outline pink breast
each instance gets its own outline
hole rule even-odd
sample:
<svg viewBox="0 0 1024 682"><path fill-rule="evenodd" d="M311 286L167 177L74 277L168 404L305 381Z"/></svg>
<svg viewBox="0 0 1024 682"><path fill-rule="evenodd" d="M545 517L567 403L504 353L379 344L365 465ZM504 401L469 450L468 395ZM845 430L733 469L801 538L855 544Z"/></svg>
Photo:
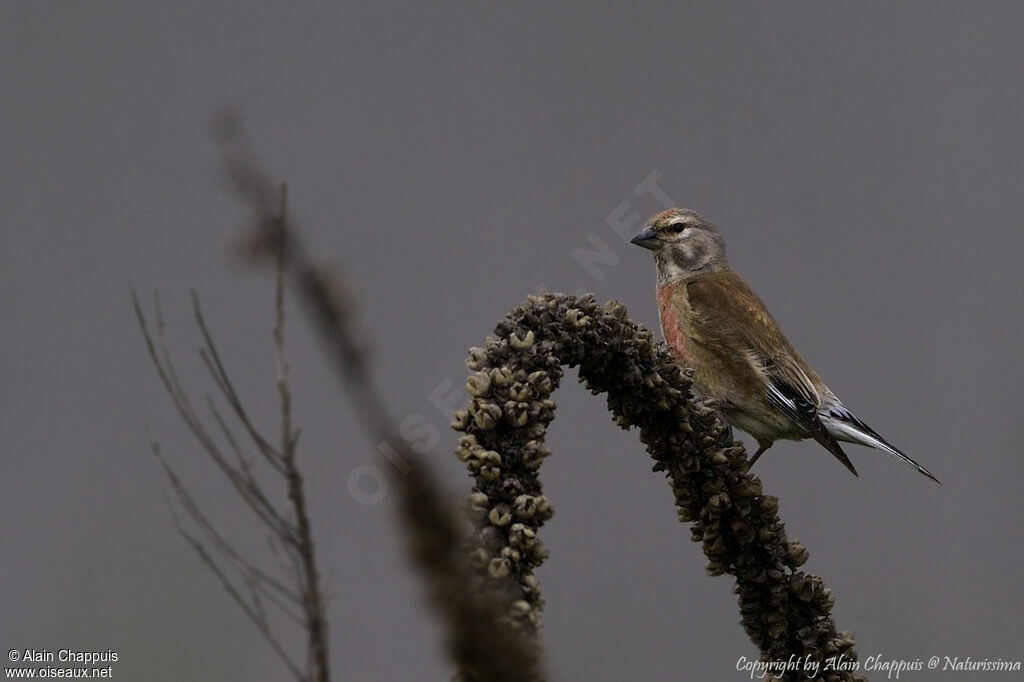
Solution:
<svg viewBox="0 0 1024 682"><path fill-rule="evenodd" d="M692 366L692 357L688 350L687 338L683 330L682 317L673 301L673 295L676 288L672 285L667 285L657 288L657 299L659 306L660 322L666 342L679 362L686 366Z"/></svg>

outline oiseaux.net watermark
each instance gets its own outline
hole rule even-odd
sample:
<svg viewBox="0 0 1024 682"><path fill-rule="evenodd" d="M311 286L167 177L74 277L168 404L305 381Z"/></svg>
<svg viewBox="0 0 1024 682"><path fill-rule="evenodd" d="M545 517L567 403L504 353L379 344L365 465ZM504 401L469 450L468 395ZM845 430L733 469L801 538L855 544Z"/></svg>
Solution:
<svg viewBox="0 0 1024 682"><path fill-rule="evenodd" d="M767 661L740 656L737 661L736 669L748 675L750 679L761 679L785 675L814 679L833 673L871 673L874 678L900 679L901 674L928 671L961 672L965 674L965 679L974 679L973 674L980 672L1021 672L1021 660L1014 660L933 655L927 658L902 659L880 654L872 654L861 660L855 660L843 655L819 659L808 656L802 658L794 655L785 660Z"/></svg>
<svg viewBox="0 0 1024 682"><path fill-rule="evenodd" d="M597 231L585 235L590 248L579 247L572 250L569 255L594 282L599 282L606 276L601 266L614 267L622 260L617 249L609 244ZM364 463L353 467L347 478L347 488L352 498L361 504L371 506L380 503L387 495L388 481L383 471L374 464ZM420 412L406 416L398 425L398 434L414 452L425 455L433 451L441 439L441 429ZM462 387L450 378L443 378L426 398L446 424L456 410L467 408L469 399ZM634 209L633 201L624 199L607 214L604 225L623 242L617 246L625 247L641 226L643 220L640 213ZM633 188L634 200L642 200L650 205L640 209L657 210L657 203L664 209L670 208L676 204L671 196L658 184L663 174L654 169ZM408 462L390 443L380 442L377 448L379 453L388 464L404 476L412 468ZM587 293L587 287L581 283L573 293L578 296ZM546 289L542 283L535 288L539 291Z"/></svg>
<svg viewBox="0 0 1024 682"><path fill-rule="evenodd" d="M119 659L119 653L112 649L101 650L79 650L67 648L54 650L43 648L11 648L7 654L7 661L21 665L17 667L5 667L3 671L3 679L113 679L113 666Z"/></svg>

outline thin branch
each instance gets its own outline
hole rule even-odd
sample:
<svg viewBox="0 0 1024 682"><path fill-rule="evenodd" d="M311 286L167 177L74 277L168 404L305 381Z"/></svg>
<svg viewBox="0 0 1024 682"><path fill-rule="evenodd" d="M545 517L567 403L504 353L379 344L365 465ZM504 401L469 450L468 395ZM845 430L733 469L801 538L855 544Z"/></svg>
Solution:
<svg viewBox="0 0 1024 682"><path fill-rule="evenodd" d="M151 449L158 459L181 506L216 549L238 569L244 576L253 581L266 586L295 605L302 605L302 600L298 594L245 559L223 536L198 506L174 470L163 455L156 441L150 443ZM282 608L287 611L287 607L282 604ZM294 615L291 611L287 615Z"/></svg>
<svg viewBox="0 0 1024 682"><path fill-rule="evenodd" d="M165 341L163 319L158 297L154 299L157 324L157 343L150 334L146 318L142 311L136 293L132 290L132 302L153 364L178 413L193 435L229 481L246 504L271 531L281 536L291 536L291 529L253 480L242 475L228 461L215 441L206 430L202 422L194 412L187 394L181 386L176 374L175 367Z"/></svg>
<svg viewBox="0 0 1024 682"><path fill-rule="evenodd" d="M252 462L243 453L238 443L219 410L217 408L212 398L207 395L207 407L212 417L220 429L222 435L232 451L234 453L238 471L242 474L246 482L255 484L252 467Z"/></svg>
<svg viewBox="0 0 1024 682"><path fill-rule="evenodd" d="M280 460L282 456L258 430L251 421L228 375L204 318L196 291L191 292L195 320L203 338L205 346L200 351L200 355L211 376L217 384L229 405L267 462L280 473L284 473L284 467Z"/></svg>
<svg viewBox="0 0 1024 682"><path fill-rule="evenodd" d="M152 362L179 415L207 455L233 487L239 498L269 530L271 552L297 589L293 589L246 558L223 536L200 508L160 450L159 444L152 440L151 447L166 474L178 503L206 541L184 530L176 513L174 517L180 533L215 575L299 681L329 682L326 610L321 591L302 477L296 462L297 431L293 426L288 362L285 344L284 260L279 261L275 283L273 339L277 366L276 386L281 406L279 449L265 438L250 418L230 378L205 319L197 294L192 292L193 314L204 343L198 352L207 371L258 453L284 483L289 505L281 510L272 502L256 478L251 464L212 398L206 400L209 413L227 444L228 456L197 416L178 377L164 334L164 324L158 296L155 300L156 335L151 334L136 293L132 292L133 306ZM302 672L274 635L264 604L265 600L307 631L306 672ZM281 187L279 212L274 221L275 229L283 233L286 222L286 189ZM238 574L245 588L236 584L225 567Z"/></svg>
<svg viewBox="0 0 1024 682"><path fill-rule="evenodd" d="M292 660L281 643L273 633L267 620L246 600L217 563L209 554L205 546L184 528L172 508L171 513L179 533L182 537L194 550L202 562L217 578L225 590L249 619L268 643L274 652L289 670L296 680L302 681L306 679L300 667Z"/></svg>
<svg viewBox="0 0 1024 682"><path fill-rule="evenodd" d="M295 548L300 558L304 606L309 648L308 655L313 671L312 678L317 682L327 682L329 674L327 627L315 558L315 550L312 538L301 475L296 463L295 443L297 439L292 428L291 399L289 384L289 366L284 339L285 317L284 293L285 277L284 249L280 249L275 272L275 320L273 335L278 371L277 385L281 407L280 451L288 489L288 497L292 504L296 522ZM280 188L280 200L277 224L284 240L286 234L287 216L287 187L283 183Z"/></svg>

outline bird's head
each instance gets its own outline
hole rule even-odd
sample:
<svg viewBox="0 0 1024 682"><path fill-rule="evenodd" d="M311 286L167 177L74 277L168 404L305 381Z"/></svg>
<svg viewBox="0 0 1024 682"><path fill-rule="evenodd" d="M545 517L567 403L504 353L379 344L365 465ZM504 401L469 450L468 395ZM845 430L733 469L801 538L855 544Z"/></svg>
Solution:
<svg viewBox="0 0 1024 682"><path fill-rule="evenodd" d="M725 242L714 226L695 212L688 209L674 208L651 217L645 228L630 242L652 251L658 268L658 280L660 284L684 277L689 274L727 267Z"/></svg>

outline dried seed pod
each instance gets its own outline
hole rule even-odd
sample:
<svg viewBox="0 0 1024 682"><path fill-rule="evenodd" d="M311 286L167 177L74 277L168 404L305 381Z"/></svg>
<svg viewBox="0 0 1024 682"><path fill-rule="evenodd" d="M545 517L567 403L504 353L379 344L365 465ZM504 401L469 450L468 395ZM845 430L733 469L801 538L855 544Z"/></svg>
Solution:
<svg viewBox="0 0 1024 682"><path fill-rule="evenodd" d="M512 334L509 340L510 346L515 350L524 350L529 348L533 345L535 338L534 332L530 329L523 338L521 338L515 334Z"/></svg>
<svg viewBox="0 0 1024 682"><path fill-rule="evenodd" d="M469 416L467 411L463 410L457 410L454 414L454 418L451 424L452 430L461 431L465 431L469 423Z"/></svg>
<svg viewBox="0 0 1024 682"><path fill-rule="evenodd" d="M480 429L485 431L494 429L501 417L501 409L496 405L492 403L487 403L479 406L473 416L474 424Z"/></svg>
<svg viewBox="0 0 1024 682"><path fill-rule="evenodd" d="M507 386L515 381L515 377L512 369L507 366L502 366L502 367L490 370L490 380L494 385L502 387Z"/></svg>
<svg viewBox="0 0 1024 682"><path fill-rule="evenodd" d="M508 525L511 521L511 515L503 505L499 505L499 506L492 508L488 517L491 524L495 526L502 527Z"/></svg>
<svg viewBox="0 0 1024 682"><path fill-rule="evenodd" d="M475 374L468 376L466 384L466 390L470 396L479 397L487 396L490 390L491 382L488 372L480 371Z"/></svg>
<svg viewBox="0 0 1024 682"><path fill-rule="evenodd" d="M803 546L799 539L795 539L788 544L788 553L792 567L798 567L803 565L807 560L809 556L808 550Z"/></svg>
<svg viewBox="0 0 1024 682"><path fill-rule="evenodd" d="M491 559L488 565L488 572L491 577L497 579L503 578L509 575L511 564L507 558L497 557L498 558Z"/></svg>
<svg viewBox="0 0 1024 682"><path fill-rule="evenodd" d="M514 501L513 511L516 517L522 519L531 519L537 514L537 505L536 500L533 496L524 494L517 497Z"/></svg>
<svg viewBox="0 0 1024 682"><path fill-rule="evenodd" d="M488 361L488 356L486 351L482 348L475 347L470 349L466 363L469 368L473 370L480 370L485 366Z"/></svg>

